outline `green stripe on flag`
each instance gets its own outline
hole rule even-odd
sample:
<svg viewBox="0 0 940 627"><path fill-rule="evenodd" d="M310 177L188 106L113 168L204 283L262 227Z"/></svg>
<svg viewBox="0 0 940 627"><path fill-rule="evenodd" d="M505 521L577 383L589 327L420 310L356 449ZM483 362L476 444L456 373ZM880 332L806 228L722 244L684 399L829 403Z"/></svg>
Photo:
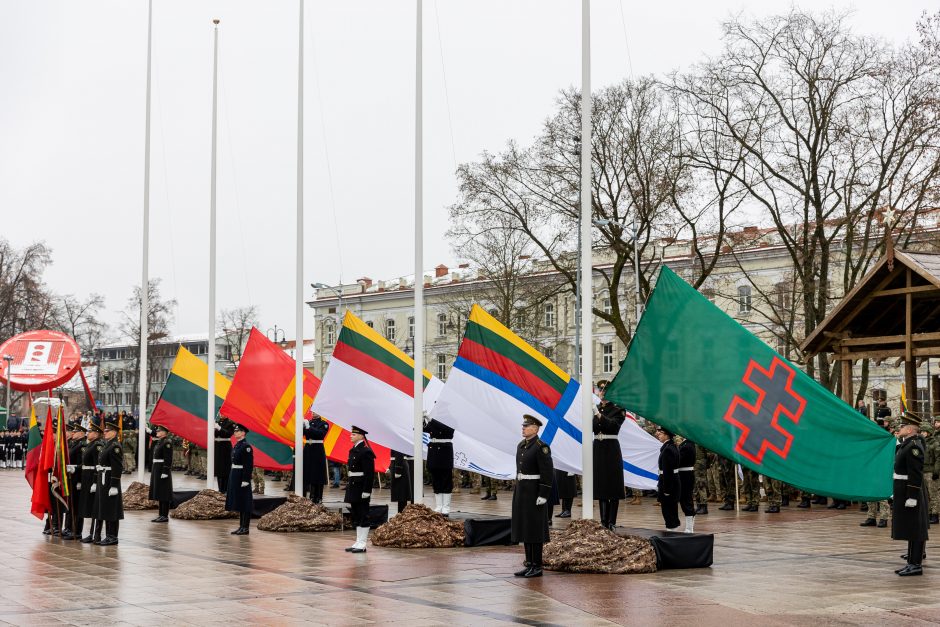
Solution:
<svg viewBox="0 0 940 627"><path fill-rule="evenodd" d="M206 420L207 406L207 391L202 387L183 378L171 372L168 378L160 399L168 401L180 409L204 421ZM215 411L217 415L224 399L216 395Z"/></svg>
<svg viewBox="0 0 940 627"><path fill-rule="evenodd" d="M563 394L568 384L561 379L544 365L522 350L504 338L471 320L466 327L465 337L501 355L508 360L528 371L561 394Z"/></svg>
<svg viewBox="0 0 940 627"><path fill-rule="evenodd" d="M391 368L406 377L413 378L414 374L414 367L403 361L397 356L389 352L382 347L351 329L347 327L342 327L339 337L339 342L356 349ZM428 383L427 376L423 379L425 388Z"/></svg>

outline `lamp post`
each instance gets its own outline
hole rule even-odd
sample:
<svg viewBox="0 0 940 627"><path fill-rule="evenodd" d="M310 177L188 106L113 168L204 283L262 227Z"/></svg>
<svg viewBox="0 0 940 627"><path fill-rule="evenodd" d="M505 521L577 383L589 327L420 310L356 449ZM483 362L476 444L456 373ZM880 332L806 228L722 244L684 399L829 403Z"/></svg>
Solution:
<svg viewBox="0 0 940 627"><path fill-rule="evenodd" d="M273 328L266 331L266 335L269 340L280 345L282 348L286 346L287 342L284 330L280 328L275 324Z"/></svg>
<svg viewBox="0 0 940 627"><path fill-rule="evenodd" d="M332 286L327 285L323 283L318 282L316 283L310 283L311 287L318 289L327 289L333 292L337 296L338 300L338 310L341 314L342 310L342 291Z"/></svg>
<svg viewBox="0 0 940 627"><path fill-rule="evenodd" d="M6 405L7 427L10 423L11 411L11 370L14 359L13 355L5 354L2 358L7 362L6 367Z"/></svg>

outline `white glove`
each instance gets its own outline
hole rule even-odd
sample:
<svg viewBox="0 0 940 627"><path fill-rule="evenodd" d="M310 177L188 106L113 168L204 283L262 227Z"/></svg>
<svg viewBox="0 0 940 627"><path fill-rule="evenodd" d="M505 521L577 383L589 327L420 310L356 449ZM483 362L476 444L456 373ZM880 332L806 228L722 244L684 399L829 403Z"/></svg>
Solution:
<svg viewBox="0 0 940 627"><path fill-rule="evenodd" d="M396 478L400 478L402 475L398 473L395 473L394 476Z"/></svg>
<svg viewBox="0 0 940 627"><path fill-rule="evenodd" d="M221 429L221 425L217 422L215 423L214 424L214 428L216 431L220 431Z"/></svg>
<svg viewBox="0 0 940 627"><path fill-rule="evenodd" d="M303 423L305 428L309 428L310 426L310 421L308 420L304 420Z"/></svg>
<svg viewBox="0 0 940 627"><path fill-rule="evenodd" d="M115 487L111 487L108 492L108 496L111 497L117 496L119 490Z"/></svg>
<svg viewBox="0 0 940 627"><path fill-rule="evenodd" d="M917 500L912 498L908 498L905 502L904 504L906 508L912 508L917 506Z"/></svg>
<svg viewBox="0 0 940 627"><path fill-rule="evenodd" d="M161 479L165 479L169 477L168 476L167 474L161 474L160 477Z"/></svg>
<svg viewBox="0 0 940 627"><path fill-rule="evenodd" d="M247 487L249 486L249 482L241 482L241 487Z"/></svg>
<svg viewBox="0 0 940 627"><path fill-rule="evenodd" d="M366 493L362 493L361 497L364 499L369 499L371 495L371 493L365 492Z"/></svg>
<svg viewBox="0 0 940 627"><path fill-rule="evenodd" d="M68 473L74 473L76 469L76 465L67 465L66 468Z"/></svg>
<svg viewBox="0 0 940 627"><path fill-rule="evenodd" d="M538 497L536 500L536 506L540 506L544 505L547 501L548 500L544 497Z"/></svg>
<svg viewBox="0 0 940 627"><path fill-rule="evenodd" d="M92 484L92 485L90 489L90 493L92 493L96 492L96 484Z"/></svg>
<svg viewBox="0 0 940 627"><path fill-rule="evenodd" d="M76 489L80 490L82 486L83 485L79 482L80 483L76 483Z"/></svg>
<svg viewBox="0 0 940 627"><path fill-rule="evenodd" d="M423 424L426 425L430 422L430 419L426 412L423 415Z"/></svg>

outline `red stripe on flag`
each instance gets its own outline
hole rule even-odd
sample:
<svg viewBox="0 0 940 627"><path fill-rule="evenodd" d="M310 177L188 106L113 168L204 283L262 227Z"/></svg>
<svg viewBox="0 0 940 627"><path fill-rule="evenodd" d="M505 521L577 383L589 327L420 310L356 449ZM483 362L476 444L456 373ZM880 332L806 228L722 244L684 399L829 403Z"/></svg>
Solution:
<svg viewBox="0 0 940 627"><path fill-rule="evenodd" d="M172 404L164 399L160 399L151 416L150 420L152 424L165 426L171 432L205 450L207 442L207 432L206 421Z"/></svg>
<svg viewBox="0 0 940 627"><path fill-rule="evenodd" d="M466 337L462 341L458 355L502 377L528 392L551 408L555 408L562 395L536 375L498 353Z"/></svg>
<svg viewBox="0 0 940 627"><path fill-rule="evenodd" d="M413 398L414 386L413 380L405 376L401 373L367 354L347 344L339 343L334 348L333 356L347 364L383 382Z"/></svg>

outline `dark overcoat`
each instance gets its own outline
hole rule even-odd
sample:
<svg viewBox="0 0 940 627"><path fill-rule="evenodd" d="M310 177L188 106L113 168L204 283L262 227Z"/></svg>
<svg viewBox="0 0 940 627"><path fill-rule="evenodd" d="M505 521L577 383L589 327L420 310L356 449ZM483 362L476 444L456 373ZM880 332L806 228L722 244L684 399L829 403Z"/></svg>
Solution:
<svg viewBox="0 0 940 627"><path fill-rule="evenodd" d="M172 442L168 436L161 439L154 439L151 447L152 451L152 460L149 495L149 500L162 501L171 501L173 493L172 470L173 453Z"/></svg>
<svg viewBox="0 0 940 627"><path fill-rule="evenodd" d="M69 507L74 517L81 517L80 510L82 478L82 452L84 445L84 439L68 440L68 455L69 459L67 469L67 478L69 486Z"/></svg>
<svg viewBox="0 0 940 627"><path fill-rule="evenodd" d="M678 501L680 486L678 474L679 462L679 453L678 448L672 439L662 444L658 461L659 471L657 488L658 494L658 500L661 502L669 500L674 501Z"/></svg>
<svg viewBox="0 0 940 627"><path fill-rule="evenodd" d="M231 439L234 433L234 422L224 417L219 423L219 429L215 430L214 445L214 476L218 478L228 477L230 474L232 459L232 444Z"/></svg>
<svg viewBox="0 0 940 627"><path fill-rule="evenodd" d="M368 501L370 497L362 497L364 493L371 494L373 485L375 469L375 454L367 442L362 441L350 448L348 459L348 479L344 502L349 503Z"/></svg>
<svg viewBox="0 0 940 627"><path fill-rule="evenodd" d="M390 477L391 502L397 502L412 500L413 490L413 478L414 458L399 451L392 451L391 462L389 467Z"/></svg>
<svg viewBox="0 0 940 627"><path fill-rule="evenodd" d="M105 442L98 455L96 474L97 480L96 493L97 519L107 521L114 521L123 519L123 503L121 485L124 458L121 444L116 437L110 441ZM115 496L109 496L110 488L118 488Z"/></svg>
<svg viewBox="0 0 940 627"><path fill-rule="evenodd" d="M326 456L323 441L329 430L330 426L328 422L319 417L315 417L303 430L305 442L303 449L303 464L304 486L319 485L326 485Z"/></svg>
<svg viewBox="0 0 940 627"><path fill-rule="evenodd" d="M894 466L892 525L892 539L911 541L926 541L928 537L928 522L929 506L923 474L925 451L924 440L917 435L905 439L897 449ZM905 502L909 499L917 501L915 507L906 507Z"/></svg>
<svg viewBox="0 0 940 627"><path fill-rule="evenodd" d="M683 512L687 515L693 515L693 511L686 511L692 506L694 499L694 488L695 481L694 468L696 460L696 447L694 442L687 439L678 447L678 462L679 474L678 472L680 486L679 493L679 501L683 508Z"/></svg>
<svg viewBox="0 0 940 627"><path fill-rule="evenodd" d="M549 519L552 511L547 502L541 506L536 504L538 498L542 497L547 501L551 494L554 470L550 447L536 437L527 440L523 439L516 448L516 468L518 475L538 476L538 479L517 479L512 502L511 537L512 542L535 543L549 542Z"/></svg>
<svg viewBox="0 0 940 627"><path fill-rule="evenodd" d="M97 485L93 493L90 486L97 484L97 476L96 468L103 443L100 438L93 441L86 441L81 453L81 468L80 482L82 486L78 509L80 517L97 518L96 498L97 494Z"/></svg>
<svg viewBox="0 0 940 627"><path fill-rule="evenodd" d="M452 470L454 466L453 456L454 458L452 441L454 434L454 429L432 419L424 426L423 431L429 434L430 441L428 445L427 464L428 468L432 470ZM448 440L445 442L435 442L435 440Z"/></svg>
<svg viewBox="0 0 940 627"><path fill-rule="evenodd" d="M603 402L599 409L599 414L593 418L593 431L595 438L593 443L594 491L593 497L598 500L625 499L625 492L623 478L623 460L620 444L616 437L619 433L625 418L624 410L610 402Z"/></svg>
<svg viewBox="0 0 940 627"><path fill-rule="evenodd" d="M253 449L245 438L236 443L232 450L230 474L226 494L226 511L251 512L253 505L253 498L251 484L251 480L253 468ZM242 486L242 482L248 485Z"/></svg>

